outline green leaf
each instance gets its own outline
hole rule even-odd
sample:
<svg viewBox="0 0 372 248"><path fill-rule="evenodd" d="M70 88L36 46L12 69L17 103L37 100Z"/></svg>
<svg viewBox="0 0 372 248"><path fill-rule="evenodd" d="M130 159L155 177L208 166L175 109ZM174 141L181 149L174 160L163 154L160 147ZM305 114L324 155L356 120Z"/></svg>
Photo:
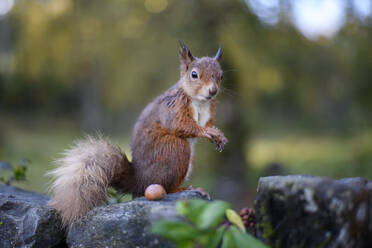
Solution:
<svg viewBox="0 0 372 248"><path fill-rule="evenodd" d="M197 220L199 219L205 208L209 203L209 202L204 200L198 199L189 199L191 200L178 201L176 204L176 210L178 214L183 216L193 223L196 224Z"/></svg>
<svg viewBox="0 0 372 248"><path fill-rule="evenodd" d="M231 209L227 209L226 212L226 216L230 223L231 223L237 226L241 231L246 232L246 231L245 227L241 218L235 211Z"/></svg>
<svg viewBox="0 0 372 248"><path fill-rule="evenodd" d="M221 242L221 241L226 229L226 227L222 226L218 228L216 232L213 236L212 240L211 240L209 245L206 247L210 248L214 248L218 247L218 246Z"/></svg>
<svg viewBox="0 0 372 248"><path fill-rule="evenodd" d="M174 242L176 243L176 247L179 248L192 248L196 247L194 245L194 241L183 241L181 242Z"/></svg>
<svg viewBox="0 0 372 248"><path fill-rule="evenodd" d="M213 228L217 226L221 222L225 215L225 211L231 206L226 202L217 200L208 204L203 210L200 215L200 218L197 219L195 224L196 224L198 228L203 229Z"/></svg>
<svg viewBox="0 0 372 248"><path fill-rule="evenodd" d="M14 175L14 179L17 181L25 180L26 176L25 171L26 173L26 168L21 165L19 165L14 169L13 173Z"/></svg>
<svg viewBox="0 0 372 248"><path fill-rule="evenodd" d="M237 227L232 226L229 231L230 231L235 241L235 245L236 243L237 247L254 248L269 248L269 247L257 239L252 236L251 234L247 233L245 233L236 228Z"/></svg>
<svg viewBox="0 0 372 248"><path fill-rule="evenodd" d="M194 241L198 235L197 231L191 227L191 226L186 223L179 221L171 221L161 220L156 222L152 225L151 230L153 233L158 234L165 238L176 242L177 243L187 241Z"/></svg>
<svg viewBox="0 0 372 248"><path fill-rule="evenodd" d="M223 239L221 248L237 248L237 246L236 246L234 238L230 229L226 230L226 231L223 236Z"/></svg>
<svg viewBox="0 0 372 248"><path fill-rule="evenodd" d="M214 231L207 232L199 230L199 234L200 234L197 239L197 244L200 244L202 248L203 247L208 247L212 241L215 233Z"/></svg>

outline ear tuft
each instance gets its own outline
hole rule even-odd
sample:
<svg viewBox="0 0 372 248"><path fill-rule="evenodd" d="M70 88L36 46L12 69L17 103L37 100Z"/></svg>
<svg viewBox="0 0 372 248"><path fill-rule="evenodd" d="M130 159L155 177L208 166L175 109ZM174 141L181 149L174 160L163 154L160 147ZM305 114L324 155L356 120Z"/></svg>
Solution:
<svg viewBox="0 0 372 248"><path fill-rule="evenodd" d="M219 48L215 56L215 58L217 61L221 61L220 60L222 56L222 44L220 44Z"/></svg>
<svg viewBox="0 0 372 248"><path fill-rule="evenodd" d="M181 47L181 49L179 55L181 63L181 66L185 67L187 71L187 69L189 65L194 59L194 58L191 53L188 47L180 40L178 40Z"/></svg>

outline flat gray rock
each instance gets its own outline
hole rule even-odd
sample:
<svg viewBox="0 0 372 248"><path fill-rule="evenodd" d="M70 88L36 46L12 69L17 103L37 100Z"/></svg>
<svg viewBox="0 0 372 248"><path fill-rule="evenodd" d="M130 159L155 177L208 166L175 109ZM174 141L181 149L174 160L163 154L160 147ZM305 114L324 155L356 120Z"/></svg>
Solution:
<svg viewBox="0 0 372 248"><path fill-rule="evenodd" d="M23 248L40 247L47 248L57 246L64 239L64 233L60 228L60 220L55 211L46 205L49 199L47 196L23 190L13 187L0 184L0 247L5 248L12 248L16 247Z"/></svg>
<svg viewBox="0 0 372 248"><path fill-rule="evenodd" d="M370 236L372 232L372 182L361 178L351 178L336 180L326 178L297 175L291 176L276 176L260 178L255 204L257 222L259 225L258 236L273 246L278 247L372 247L372 242Z"/></svg>
<svg viewBox="0 0 372 248"><path fill-rule="evenodd" d="M84 247L88 248L99 247L122 248L137 247L148 247L150 248L157 247L161 248L174 247L171 243L160 238L154 235L150 232L151 224L155 221L161 219L171 220L181 218L176 215L175 208L175 201L179 199L196 198L205 198L197 191L186 191L168 195L162 201L148 201L143 197L124 203L114 204L102 206L94 209L75 223L70 229L67 236L67 245L72 248Z"/></svg>

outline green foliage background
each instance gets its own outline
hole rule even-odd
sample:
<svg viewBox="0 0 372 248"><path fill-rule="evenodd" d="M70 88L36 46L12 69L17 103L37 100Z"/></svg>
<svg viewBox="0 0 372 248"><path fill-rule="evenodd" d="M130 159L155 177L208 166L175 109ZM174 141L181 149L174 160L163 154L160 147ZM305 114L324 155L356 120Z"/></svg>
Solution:
<svg viewBox="0 0 372 248"><path fill-rule="evenodd" d="M252 199L258 176L276 173L308 173L331 177L362 176L372 179L372 133L371 129L372 83L372 39L371 18L361 21L349 12L346 23L333 38L321 37L315 40L306 39L286 17L287 11L284 7L278 24L271 26L261 22L244 1L235 0L201 1L149 0L141 1L113 0L109 1L89 0L16 1L11 12L0 20L0 160L17 164L23 157L33 161L28 170L28 181L19 186L46 193L48 179L42 175L53 167L52 162L74 139L82 137L85 132L103 132L120 144L125 152L130 153L129 144L130 131L141 110L150 100L176 82L179 76L178 49L177 39L183 40L195 56L214 55L219 43L223 44L224 90L219 97L216 125L222 128L230 141L223 153L217 154L208 142L203 141L198 144L192 183L205 188L217 197L238 202ZM286 7L291 1L280 1Z"/></svg>

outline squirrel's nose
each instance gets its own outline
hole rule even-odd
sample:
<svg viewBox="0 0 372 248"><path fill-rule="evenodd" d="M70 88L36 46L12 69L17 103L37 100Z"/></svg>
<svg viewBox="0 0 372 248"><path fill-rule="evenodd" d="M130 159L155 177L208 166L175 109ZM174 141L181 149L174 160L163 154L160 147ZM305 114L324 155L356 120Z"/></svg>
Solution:
<svg viewBox="0 0 372 248"><path fill-rule="evenodd" d="M209 92L210 96L215 96L217 93L217 87L213 87L212 89L209 89Z"/></svg>

